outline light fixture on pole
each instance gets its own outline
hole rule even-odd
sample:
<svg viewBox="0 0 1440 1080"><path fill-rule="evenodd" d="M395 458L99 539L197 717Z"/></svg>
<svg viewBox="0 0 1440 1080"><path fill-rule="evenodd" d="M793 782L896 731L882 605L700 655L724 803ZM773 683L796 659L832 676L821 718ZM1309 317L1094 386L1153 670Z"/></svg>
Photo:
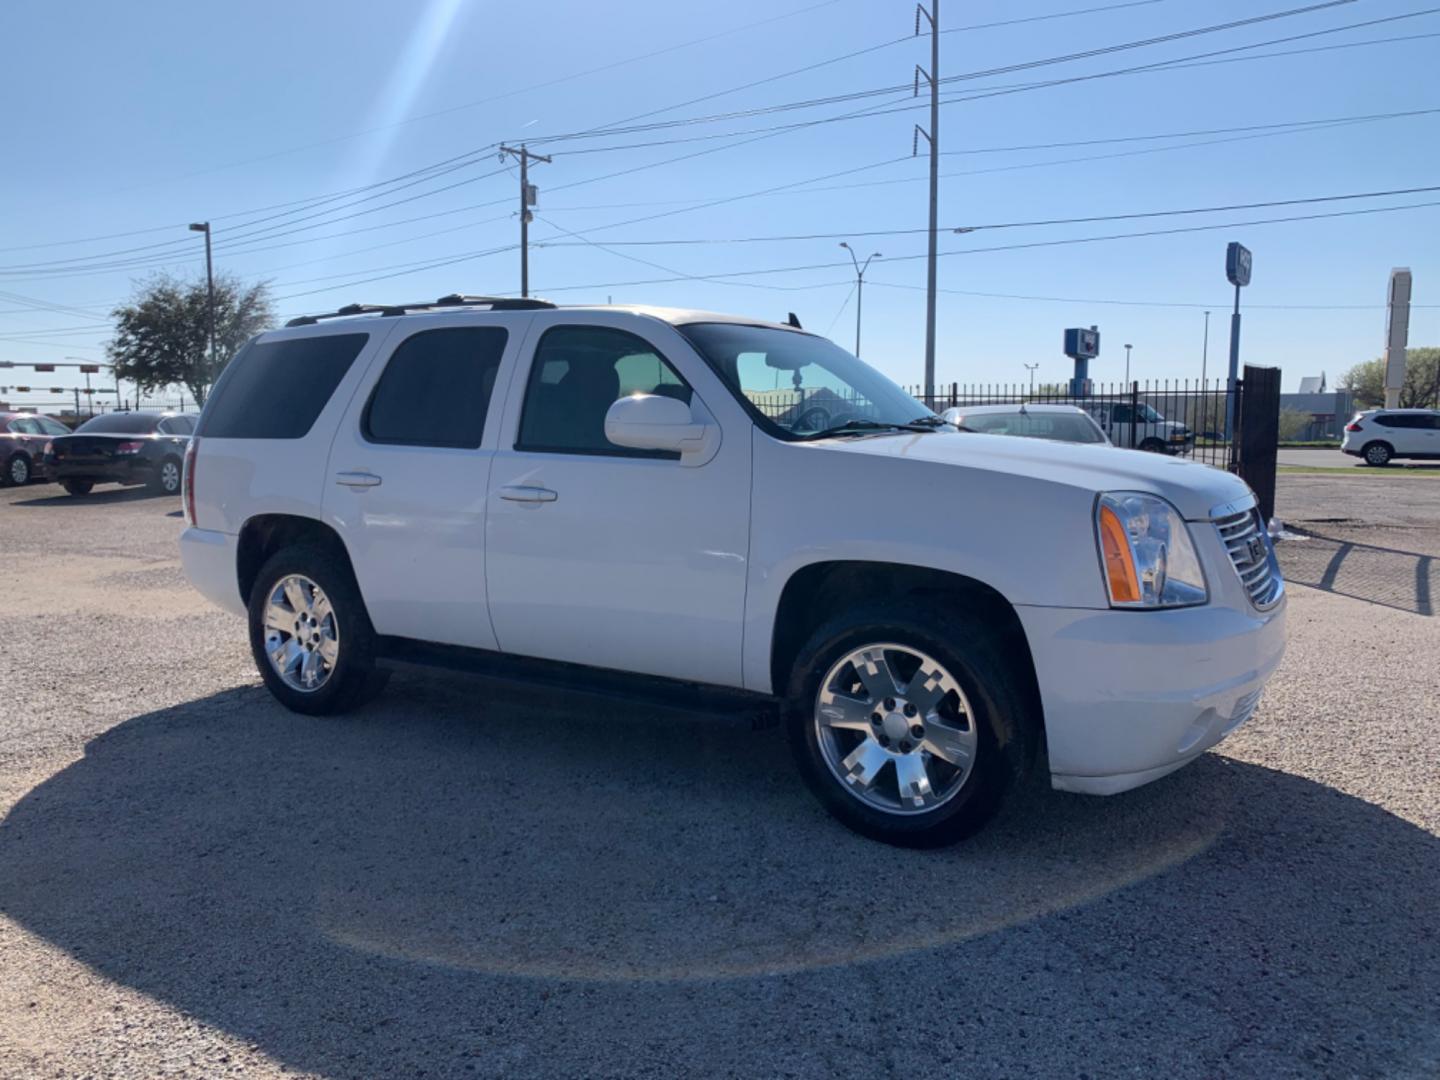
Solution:
<svg viewBox="0 0 1440 1080"><path fill-rule="evenodd" d="M1027 363L1022 365L1029 371L1029 392L1032 399L1034 394L1034 387L1035 371L1040 366L1038 361L1034 363Z"/></svg>
<svg viewBox="0 0 1440 1080"><path fill-rule="evenodd" d="M884 257L879 253L870 254L862 265L859 261L854 250L847 242L841 241L839 245L849 253L857 275L856 296L857 307L855 356L859 359L861 348L861 326L864 274L873 259Z"/></svg>
<svg viewBox="0 0 1440 1080"><path fill-rule="evenodd" d="M203 233L205 237L205 245L208 301L208 330L210 365L211 371L214 372L216 361L215 335L216 327L216 310L212 255L212 240L210 223L207 221L188 225L190 231Z"/></svg>

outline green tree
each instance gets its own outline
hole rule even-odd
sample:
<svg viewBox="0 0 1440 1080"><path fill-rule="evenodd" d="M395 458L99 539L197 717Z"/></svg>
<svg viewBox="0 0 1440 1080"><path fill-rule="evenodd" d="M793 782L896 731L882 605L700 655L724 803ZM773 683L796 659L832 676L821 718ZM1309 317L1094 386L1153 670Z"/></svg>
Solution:
<svg viewBox="0 0 1440 1080"><path fill-rule="evenodd" d="M135 382L143 392L152 393L172 385L184 385L198 404L203 404L210 387L233 355L248 338L274 324L274 318L267 283L244 285L236 277L220 274L215 279L215 354L213 362L209 350L209 303L205 279L183 280L161 274L138 285L132 301L111 311L116 323L115 337L105 347L118 379Z"/></svg>
<svg viewBox="0 0 1440 1080"><path fill-rule="evenodd" d="M1408 349L1405 377L1400 396L1400 408L1440 407L1440 347L1421 347ZM1384 405L1384 362L1382 357L1355 365L1341 377L1340 386L1351 391L1358 407L1378 407Z"/></svg>
<svg viewBox="0 0 1440 1080"><path fill-rule="evenodd" d="M1279 440L1284 441L1291 441L1296 440L1312 421L1312 415L1303 411L1290 408L1282 408L1279 413L1278 422Z"/></svg>

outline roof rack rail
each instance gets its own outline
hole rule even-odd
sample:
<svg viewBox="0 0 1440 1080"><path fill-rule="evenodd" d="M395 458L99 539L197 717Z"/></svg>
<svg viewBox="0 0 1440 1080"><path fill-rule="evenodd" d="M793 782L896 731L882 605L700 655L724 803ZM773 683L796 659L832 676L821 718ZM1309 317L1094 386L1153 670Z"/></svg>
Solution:
<svg viewBox="0 0 1440 1080"><path fill-rule="evenodd" d="M444 296L435 300L391 305L368 305L355 303L340 308L333 312L299 316L288 321L286 327L313 325L325 319L348 317L365 314L376 314L382 317L397 316L413 311L452 307L486 306L491 310L526 310L553 309L557 305L544 299L473 296L455 293Z"/></svg>

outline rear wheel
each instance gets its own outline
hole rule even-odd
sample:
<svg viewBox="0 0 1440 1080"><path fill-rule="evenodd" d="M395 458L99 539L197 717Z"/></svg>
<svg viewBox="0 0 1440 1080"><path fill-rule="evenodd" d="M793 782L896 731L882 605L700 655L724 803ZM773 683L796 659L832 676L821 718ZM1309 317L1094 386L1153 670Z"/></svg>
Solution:
<svg viewBox="0 0 1440 1080"><path fill-rule="evenodd" d="M979 830L998 810L1007 791L1026 771L1032 758L1034 725L1021 683L986 623L977 617L923 605L900 605L853 612L818 628L799 654L789 685L787 727L793 754L807 785L832 814L854 830L881 841L908 847L931 847L955 842Z"/></svg>
<svg viewBox="0 0 1440 1080"><path fill-rule="evenodd" d="M261 567L249 600L249 637L257 668L268 689L287 709L315 715L340 713L359 705L383 688L385 676L374 667L375 637L357 585L347 567L330 552L309 545L282 549Z"/></svg>
<svg viewBox="0 0 1440 1080"><path fill-rule="evenodd" d="M3 474L0 478L5 485L23 486L29 483L32 471L31 462L28 456L22 453L16 453L11 456L5 464Z"/></svg>
<svg viewBox="0 0 1440 1080"><path fill-rule="evenodd" d="M1366 445L1363 450L1363 458L1367 465L1379 467L1387 465L1393 456L1392 448L1384 442L1373 442Z"/></svg>
<svg viewBox="0 0 1440 1080"><path fill-rule="evenodd" d="M73 496L81 496L89 494L94 487L94 483L89 481L71 480L62 481L62 486L67 493Z"/></svg>
<svg viewBox="0 0 1440 1080"><path fill-rule="evenodd" d="M148 485L152 491L167 495L174 495L179 493L181 484L181 464L179 460L173 457L166 457L161 462L150 479Z"/></svg>

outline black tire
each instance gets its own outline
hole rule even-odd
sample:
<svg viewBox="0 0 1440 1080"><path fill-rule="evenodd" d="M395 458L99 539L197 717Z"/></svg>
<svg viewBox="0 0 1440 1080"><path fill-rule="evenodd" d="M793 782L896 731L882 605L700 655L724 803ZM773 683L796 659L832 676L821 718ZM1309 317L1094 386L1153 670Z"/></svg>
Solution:
<svg viewBox="0 0 1440 1080"><path fill-rule="evenodd" d="M1365 445L1362 450L1362 459L1367 466L1382 467L1388 465L1393 456L1393 449L1389 444L1379 441L1375 441Z"/></svg>
<svg viewBox="0 0 1440 1080"><path fill-rule="evenodd" d="M0 474L0 486L24 486L29 483L32 476L32 467L30 458L26 454L18 452L11 455L4 465L3 474Z"/></svg>
<svg viewBox="0 0 1440 1080"><path fill-rule="evenodd" d="M347 564L332 550L310 545L300 545L280 550L263 564L255 580L248 603L249 638L255 663L265 685L281 704L293 711L310 715L333 715L356 708L382 691L389 673L375 668L376 637L357 584ZM309 691L293 688L275 671L265 651L264 611L270 594L286 576L297 574L310 579L326 594L334 611L340 647L333 671L320 688Z"/></svg>
<svg viewBox="0 0 1440 1080"><path fill-rule="evenodd" d="M65 480L61 482L62 486L67 493L73 496L81 496L88 495L94 487L94 483L89 481L71 480Z"/></svg>
<svg viewBox="0 0 1440 1080"><path fill-rule="evenodd" d="M925 848L951 844L974 834L998 812L1006 794L1025 778L1035 757L1040 721L1021 675L1015 669L989 622L979 616L914 601L854 610L817 628L799 652L786 689L786 727L792 753L807 786L827 810L851 829L874 839L904 847ZM852 794L826 763L814 721L821 679L847 652L878 641L916 648L946 668L964 691L979 738L972 770L958 791L935 809L918 813L888 812L874 807Z"/></svg>
<svg viewBox="0 0 1440 1080"><path fill-rule="evenodd" d="M154 493L164 495L178 495L180 492L183 467L179 458L167 455L156 467L147 484L147 488Z"/></svg>
<svg viewBox="0 0 1440 1080"><path fill-rule="evenodd" d="M1151 437L1143 440L1137 448L1142 451L1149 452L1162 453L1166 452L1166 446L1164 442L1157 438Z"/></svg>

